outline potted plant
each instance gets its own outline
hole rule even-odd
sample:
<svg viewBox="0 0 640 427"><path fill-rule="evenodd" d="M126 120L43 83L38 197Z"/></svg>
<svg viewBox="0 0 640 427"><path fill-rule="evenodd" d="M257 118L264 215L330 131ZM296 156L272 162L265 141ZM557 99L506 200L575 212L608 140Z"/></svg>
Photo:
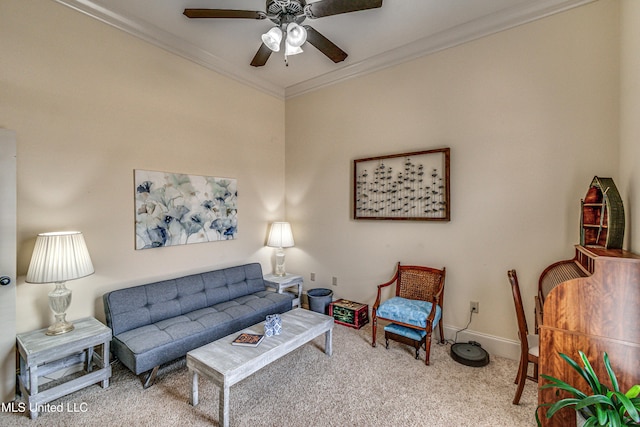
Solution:
<svg viewBox="0 0 640 427"><path fill-rule="evenodd" d="M537 412L541 407L546 406L550 407L545 417L550 418L559 410L566 407L572 407L585 418L584 427L603 426L640 426L640 384L633 385L625 394L620 391L616 376L611 367L608 355L604 353L604 362L611 384L611 389L600 381L584 353L580 350L579 354L584 366L584 368L562 352L560 355L566 362L584 378L591 390L592 394L586 394L562 380L543 374L539 376L551 382L542 386L541 389L554 388L570 393L573 397L562 399L554 403L546 403L538 406L535 415L538 426L542 426Z"/></svg>

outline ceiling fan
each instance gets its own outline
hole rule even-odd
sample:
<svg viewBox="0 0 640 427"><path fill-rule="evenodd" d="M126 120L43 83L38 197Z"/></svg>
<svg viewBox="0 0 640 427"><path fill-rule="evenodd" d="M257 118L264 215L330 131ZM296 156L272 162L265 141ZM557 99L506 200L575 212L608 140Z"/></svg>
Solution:
<svg viewBox="0 0 640 427"><path fill-rule="evenodd" d="M308 25L299 25L308 18L312 19L376 8L381 8L383 0L324 0L308 3L304 0L266 0L266 12L241 10L221 9L185 9L183 14L189 18L210 18L271 20L276 26L272 28L266 33L262 35L262 44L251 62L252 66L257 67L264 66L273 51L279 51L284 37L285 43L285 63L288 56L303 52L300 46L307 41L335 63L342 61L349 55L312 27Z"/></svg>

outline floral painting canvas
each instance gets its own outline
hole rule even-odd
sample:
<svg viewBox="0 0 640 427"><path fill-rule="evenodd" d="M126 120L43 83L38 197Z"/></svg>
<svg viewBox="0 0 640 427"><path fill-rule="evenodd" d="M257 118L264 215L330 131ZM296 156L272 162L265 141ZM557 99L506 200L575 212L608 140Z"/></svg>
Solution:
<svg viewBox="0 0 640 427"><path fill-rule="evenodd" d="M142 249L235 239L237 235L237 180L233 179L140 170L135 171L136 249Z"/></svg>

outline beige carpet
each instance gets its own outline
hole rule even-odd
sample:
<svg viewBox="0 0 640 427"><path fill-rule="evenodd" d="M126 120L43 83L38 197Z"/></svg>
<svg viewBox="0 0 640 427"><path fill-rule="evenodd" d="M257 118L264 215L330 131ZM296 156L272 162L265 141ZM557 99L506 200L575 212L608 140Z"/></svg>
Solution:
<svg viewBox="0 0 640 427"><path fill-rule="evenodd" d="M514 381L517 365L515 361L492 356L489 366L478 368L468 367L457 363L450 358L448 345L432 345L431 366L424 366L424 350L419 361L413 358L413 348L394 342L385 350L382 328L378 329L379 343L377 349L370 346L371 332L370 324L358 331L337 324L334 330L334 355L328 358L323 352L324 337L319 338L277 361L231 388L230 421L232 426L487 426L535 426L534 412L537 399L536 383L527 382L519 407L511 404L515 391ZM200 379L200 404L194 408L189 404L190 386L189 375L183 359L161 369L157 382L153 387L143 390L139 379L118 363L114 363L110 388L103 389L95 385L52 402L63 407L63 413L43 413L33 422L23 413L0 413L0 426L195 426L218 425L218 389L206 379Z"/></svg>

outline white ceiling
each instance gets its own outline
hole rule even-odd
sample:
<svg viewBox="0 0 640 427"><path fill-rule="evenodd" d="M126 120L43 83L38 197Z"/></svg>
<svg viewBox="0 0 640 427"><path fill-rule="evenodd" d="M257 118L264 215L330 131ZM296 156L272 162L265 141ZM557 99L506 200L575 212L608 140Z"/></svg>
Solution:
<svg viewBox="0 0 640 427"><path fill-rule="evenodd" d="M305 21L350 55L337 65L308 43L303 45L304 53L289 58L289 67L285 66L283 52L273 53L264 67L253 67L249 65L261 43L260 35L275 25L269 20L235 19L189 19L182 14L185 8L229 9L265 11L265 0L55 0L213 70L281 98L292 97L349 78L406 61L584 4L595 0L384 0L381 8L362 11ZM323 0L306 0L309 3Z"/></svg>

